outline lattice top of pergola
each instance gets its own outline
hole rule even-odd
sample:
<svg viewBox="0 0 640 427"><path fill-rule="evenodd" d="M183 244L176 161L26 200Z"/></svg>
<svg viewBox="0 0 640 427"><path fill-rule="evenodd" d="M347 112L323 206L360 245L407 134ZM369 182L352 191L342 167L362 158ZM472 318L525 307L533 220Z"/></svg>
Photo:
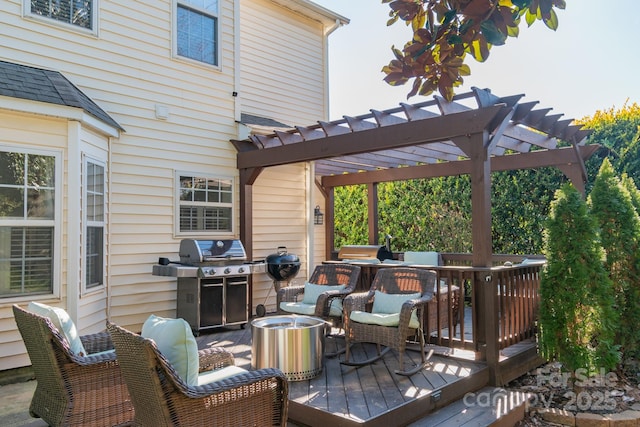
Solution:
<svg viewBox="0 0 640 427"><path fill-rule="evenodd" d="M238 150L238 167L242 169L267 167L282 164L314 160L317 177L327 176L469 160L469 154L460 141L472 134L485 133L488 153L492 158L541 150L552 151L559 149L558 140L566 141L574 153L563 156L568 163L573 159L581 164L585 158L580 149L590 132L572 124L572 119L561 119L563 114L551 114L552 108L536 108L538 101L520 102L524 95L501 97L492 94L489 90L473 88L470 92L455 96L451 103L437 96L430 100L414 104L402 103L397 107L381 111L373 110L367 114L304 126L297 126L287 130L277 130L265 135L252 135L246 140L232 141ZM521 164L525 167L546 166L535 161Z"/></svg>

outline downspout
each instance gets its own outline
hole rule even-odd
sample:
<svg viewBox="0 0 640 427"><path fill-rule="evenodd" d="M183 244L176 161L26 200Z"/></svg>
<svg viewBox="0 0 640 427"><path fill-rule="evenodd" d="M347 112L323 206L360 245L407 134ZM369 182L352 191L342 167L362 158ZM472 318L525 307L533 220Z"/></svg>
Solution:
<svg viewBox="0 0 640 427"><path fill-rule="evenodd" d="M324 36L324 101L324 112L325 120L329 119L329 54L329 36L337 29L343 25L339 19L336 19L335 23L329 27L325 27Z"/></svg>
<svg viewBox="0 0 640 427"><path fill-rule="evenodd" d="M234 0L234 43L233 41L234 49L234 66L233 81L234 87L232 95L234 99L234 117L238 127L240 126L241 116L241 110L242 104L240 98L241 76L240 46L240 0Z"/></svg>
<svg viewBox="0 0 640 427"><path fill-rule="evenodd" d="M112 149L113 138L108 136L108 147L107 166L108 170L107 175L107 198L106 202L107 206L106 229L106 258L106 284L105 288L106 292L106 316L107 320L111 321L111 301L112 297L111 286L112 271L111 264L112 258L110 249L112 240L112 223L111 219L112 211Z"/></svg>
<svg viewBox="0 0 640 427"><path fill-rule="evenodd" d="M306 181L306 190L309 197L306 198L307 202L306 211L308 212L307 219L307 237L308 235L307 244L307 277L309 277L315 263L315 234L314 211L315 204L313 203L314 197L314 186L315 166L315 162L307 162L306 172L305 177Z"/></svg>

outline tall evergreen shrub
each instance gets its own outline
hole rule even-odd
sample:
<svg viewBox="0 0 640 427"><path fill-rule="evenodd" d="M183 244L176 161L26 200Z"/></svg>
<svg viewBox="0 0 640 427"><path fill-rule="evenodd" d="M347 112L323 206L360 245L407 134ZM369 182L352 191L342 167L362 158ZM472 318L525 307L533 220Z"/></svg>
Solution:
<svg viewBox="0 0 640 427"><path fill-rule="evenodd" d="M640 269L640 218L633 204L632 197L627 188L617 176L609 160L605 159L594 182L593 188L589 198L589 203L592 215L596 218L598 224L601 244L605 252L605 267L609 274L615 294L616 308L620 316L616 337L616 343L620 344L625 358L639 356L638 347L640 343Z"/></svg>
<svg viewBox="0 0 640 427"><path fill-rule="evenodd" d="M565 184L556 192L545 227L545 254L548 262L541 278L540 333L540 344L542 355L550 360L557 360L563 363L564 368L572 372L579 368L593 369L598 368L612 369L617 365L618 359L613 340L616 313L612 308L613 304L612 285L603 264L604 253L597 239L597 229L595 221L589 214L586 202L578 191L570 184Z"/></svg>

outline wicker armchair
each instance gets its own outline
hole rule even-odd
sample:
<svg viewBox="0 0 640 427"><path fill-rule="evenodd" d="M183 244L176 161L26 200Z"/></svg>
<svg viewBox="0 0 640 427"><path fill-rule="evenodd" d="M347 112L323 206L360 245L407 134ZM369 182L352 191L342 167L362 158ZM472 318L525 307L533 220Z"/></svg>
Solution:
<svg viewBox="0 0 640 427"><path fill-rule="evenodd" d="M348 295L355 291L359 278L361 267L352 265L335 263L336 264L324 264L316 266L308 282L312 284L323 286L328 286L345 285L344 289L340 290L328 290L319 294L316 301L309 304L314 316L333 321L335 326L341 327L342 323L342 312L338 313L332 312L331 307L333 301L337 299L341 300ZM305 286L288 286L280 289L277 294L277 305L279 312L287 312L299 314L311 314L301 312L280 303L297 302L299 296L305 292Z"/></svg>
<svg viewBox="0 0 640 427"><path fill-rule="evenodd" d="M289 313L313 315L329 321L333 327L343 329L343 319L342 300L356 289L359 279L361 267L353 265L336 263L334 264L323 264L316 266L306 285L302 286L293 286L282 288L277 292L277 305L279 313ZM328 357L334 357L345 352L345 348L341 347L338 351L324 354ZM341 335L332 335L330 328L327 328L327 337L335 338ZM301 294L305 294L305 300L299 302L298 299ZM309 290L305 293L305 288L313 287L314 291ZM341 285L345 287L342 290L334 288ZM326 287L326 291L321 290Z"/></svg>
<svg viewBox="0 0 640 427"><path fill-rule="evenodd" d="M135 410L134 425L151 426L196 426L205 425L228 426L285 426L287 421L288 401L288 384L283 373L276 369L262 369L239 374L228 378L202 385L188 385L182 380L168 361L159 351L153 340L144 338L109 322L107 328L114 342L123 374L129 388ZM232 354L221 348L211 348L200 352L200 370L214 369L234 365L234 359Z"/></svg>
<svg viewBox="0 0 640 427"><path fill-rule="evenodd" d="M106 331L80 337L88 356L73 355L67 340L48 318L29 312L14 304L13 309L15 320L30 358L37 382L36 389L30 405L29 412L32 417L40 418L52 426L98 426L129 425L134 418L133 407L114 352L100 353L114 348L109 335Z"/></svg>
<svg viewBox="0 0 640 427"><path fill-rule="evenodd" d="M423 311L432 298L437 275L434 271L401 267L381 269L377 272L368 293L353 293L344 299L346 354L343 364L357 366L371 363L381 358L388 350L393 349L399 353L399 368L396 373L402 375L412 375L424 367L432 353L425 357L425 343L423 321ZM350 345L355 342L365 342L377 344L378 355L370 359L360 362L350 361ZM422 363L405 372L403 358L406 348L407 338L417 336ZM391 306L393 310L386 309L383 305ZM381 346L387 346L385 350L381 353ZM410 299L401 295L406 294Z"/></svg>

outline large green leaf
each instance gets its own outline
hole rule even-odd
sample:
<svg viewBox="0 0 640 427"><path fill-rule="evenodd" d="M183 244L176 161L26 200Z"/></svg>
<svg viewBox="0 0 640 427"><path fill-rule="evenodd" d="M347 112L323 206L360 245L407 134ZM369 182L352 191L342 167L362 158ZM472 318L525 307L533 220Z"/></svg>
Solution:
<svg viewBox="0 0 640 427"><path fill-rule="evenodd" d="M500 32L493 21L488 20L481 23L481 29L484 36L488 43L495 45L504 45L507 35Z"/></svg>
<svg viewBox="0 0 640 427"><path fill-rule="evenodd" d="M544 21L547 27L555 31L558 27L558 20L557 15L553 9L551 9L550 12L550 18L545 20Z"/></svg>

